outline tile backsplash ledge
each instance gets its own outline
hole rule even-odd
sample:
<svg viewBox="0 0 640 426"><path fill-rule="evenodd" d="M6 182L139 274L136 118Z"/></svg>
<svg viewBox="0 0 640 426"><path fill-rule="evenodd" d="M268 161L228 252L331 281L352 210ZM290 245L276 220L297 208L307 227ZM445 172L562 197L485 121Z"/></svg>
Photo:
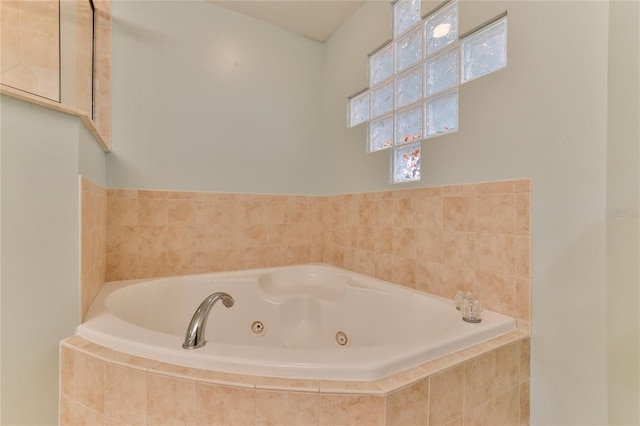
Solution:
<svg viewBox="0 0 640 426"><path fill-rule="evenodd" d="M324 196L274 195L106 189L106 210L105 277L107 281L268 267L311 262L323 262L449 298L460 288L470 289L479 297L485 308L507 314L525 322L529 321L531 262L530 214L531 196L531 179Z"/></svg>

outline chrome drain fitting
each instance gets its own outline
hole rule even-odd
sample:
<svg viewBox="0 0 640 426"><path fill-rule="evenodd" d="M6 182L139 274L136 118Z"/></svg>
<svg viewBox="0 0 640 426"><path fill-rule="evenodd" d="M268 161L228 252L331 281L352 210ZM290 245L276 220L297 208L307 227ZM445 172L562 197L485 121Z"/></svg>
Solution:
<svg viewBox="0 0 640 426"><path fill-rule="evenodd" d="M336 333L335 338L336 341L338 345L343 346L347 346L349 342L349 339L347 334L341 331L340 331Z"/></svg>
<svg viewBox="0 0 640 426"><path fill-rule="evenodd" d="M252 333L256 336L261 336L265 333L266 329L265 324L261 321L254 321L251 325L251 329Z"/></svg>

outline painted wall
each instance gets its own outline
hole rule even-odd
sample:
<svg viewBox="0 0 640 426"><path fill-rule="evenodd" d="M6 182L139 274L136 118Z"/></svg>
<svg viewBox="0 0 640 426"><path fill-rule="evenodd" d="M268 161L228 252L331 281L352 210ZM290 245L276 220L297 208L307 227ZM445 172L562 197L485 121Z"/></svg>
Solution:
<svg viewBox="0 0 640 426"><path fill-rule="evenodd" d="M607 2L567 2L476 1L460 3L461 33L508 9L508 68L462 86L460 90L460 132L423 142L423 185L439 185L523 177L533 177L532 232L533 238L531 424L607 424L607 297L606 254L607 111L608 6ZM345 125L345 98L367 85L367 53L390 38L390 7L388 2L367 2L325 45L325 80L323 85L322 138L324 147L333 153L332 170L327 190L335 193L388 188L389 157L386 152L365 155L365 126L348 130ZM586 376L590 386L582 385Z"/></svg>
<svg viewBox="0 0 640 426"><path fill-rule="evenodd" d="M638 268L640 256L639 232L640 184L640 77L640 2L610 2L610 12L608 101L607 198L608 289L607 293L608 315L608 374L609 424L640 424L640 302L639 273Z"/></svg>
<svg viewBox="0 0 640 426"><path fill-rule="evenodd" d="M129 1L113 3L113 151L107 158L107 187L125 188L287 193L316 193L322 190L322 182L315 181L325 164L316 160L325 149L321 144L319 123L322 63L322 45L281 29L205 2L195 1L174 1L162 2Z"/></svg>
<svg viewBox="0 0 640 426"><path fill-rule="evenodd" d="M0 310L2 327L1 342L1 370L2 424L56 424L58 412L58 342L74 333L79 317L79 230L78 173L82 169L104 184L104 167L100 168L99 152L79 145L87 143L97 144L82 130L84 126L79 118L54 111L2 95L1 100L1 222L1 302Z"/></svg>

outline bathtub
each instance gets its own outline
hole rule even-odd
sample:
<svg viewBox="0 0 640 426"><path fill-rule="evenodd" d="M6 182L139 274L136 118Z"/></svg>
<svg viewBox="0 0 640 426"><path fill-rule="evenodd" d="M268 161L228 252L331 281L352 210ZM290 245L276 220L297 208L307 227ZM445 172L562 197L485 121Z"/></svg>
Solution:
<svg viewBox="0 0 640 426"><path fill-rule="evenodd" d="M77 329L77 334L85 339L121 352L184 366L232 373L293 378L373 381L516 330L514 318L485 310L481 324L464 323L453 301L324 264L311 264L275 268L106 283L89 310L86 319ZM198 349L183 349L182 345L190 319L202 300L214 292L228 292L236 302L229 309L219 302L212 307L206 327L206 345Z"/></svg>

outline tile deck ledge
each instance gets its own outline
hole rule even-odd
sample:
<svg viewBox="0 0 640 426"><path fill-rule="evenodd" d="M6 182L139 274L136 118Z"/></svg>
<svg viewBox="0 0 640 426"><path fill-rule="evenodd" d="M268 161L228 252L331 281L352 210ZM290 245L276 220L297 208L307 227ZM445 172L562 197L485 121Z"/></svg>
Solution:
<svg viewBox="0 0 640 426"><path fill-rule="evenodd" d="M103 361L140 371L197 382L252 389L336 394L385 395L473 359L487 353L529 337L529 333L522 330L516 330L488 341L430 361L415 367L375 381L367 382L342 381L318 379L299 379L243 375L179 366L123 353L93 343L77 335L70 336L62 341L60 345L102 360Z"/></svg>

